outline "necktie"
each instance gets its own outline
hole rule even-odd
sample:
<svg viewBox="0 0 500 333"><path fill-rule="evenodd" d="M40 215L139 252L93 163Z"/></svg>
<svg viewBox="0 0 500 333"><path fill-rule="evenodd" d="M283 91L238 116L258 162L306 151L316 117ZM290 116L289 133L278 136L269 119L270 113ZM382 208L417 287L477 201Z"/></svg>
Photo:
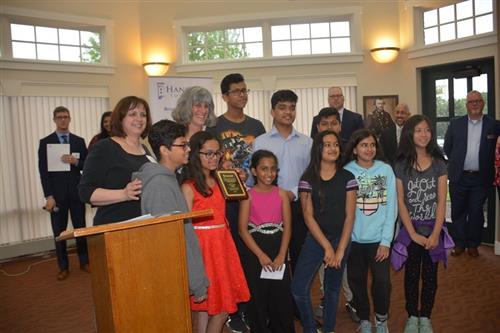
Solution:
<svg viewBox="0 0 500 333"><path fill-rule="evenodd" d="M61 135L62 141L62 143L66 143L65 144L69 143L68 139L68 135Z"/></svg>

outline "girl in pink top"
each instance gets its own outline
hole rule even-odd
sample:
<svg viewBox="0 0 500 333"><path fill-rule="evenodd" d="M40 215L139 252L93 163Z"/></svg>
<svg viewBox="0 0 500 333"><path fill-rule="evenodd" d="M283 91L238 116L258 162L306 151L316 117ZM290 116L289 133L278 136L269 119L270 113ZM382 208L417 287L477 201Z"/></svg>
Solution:
<svg viewBox="0 0 500 333"><path fill-rule="evenodd" d="M265 150L259 150L253 153L251 164L251 172L255 181L255 186L249 190L249 198L240 202L239 219L239 233L246 247L243 252L242 258L243 266L251 294L251 298L248 305L247 314L251 331L260 333L273 332L294 332L293 315L293 303L290 288L290 268L288 263L286 262L289 242L291 237L291 212L289 200L286 192L275 185L278 171L276 156L272 152ZM277 280L260 278L262 271L280 271L284 270L283 277Z"/></svg>

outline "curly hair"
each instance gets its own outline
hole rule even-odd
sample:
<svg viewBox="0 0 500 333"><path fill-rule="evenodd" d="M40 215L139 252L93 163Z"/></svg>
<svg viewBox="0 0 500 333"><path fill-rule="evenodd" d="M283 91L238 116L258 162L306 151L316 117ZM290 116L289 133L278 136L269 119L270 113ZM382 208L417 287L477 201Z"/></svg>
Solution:
<svg viewBox="0 0 500 333"><path fill-rule="evenodd" d="M179 98L176 106L172 112L172 118L177 122L187 127L190 123L192 119L192 110L193 106L197 103L206 103L208 106L208 116L205 125L209 127L214 126L216 121L216 117L214 111L214 104L212 96L210 92L206 89L202 87L198 86L194 86L186 89Z"/></svg>

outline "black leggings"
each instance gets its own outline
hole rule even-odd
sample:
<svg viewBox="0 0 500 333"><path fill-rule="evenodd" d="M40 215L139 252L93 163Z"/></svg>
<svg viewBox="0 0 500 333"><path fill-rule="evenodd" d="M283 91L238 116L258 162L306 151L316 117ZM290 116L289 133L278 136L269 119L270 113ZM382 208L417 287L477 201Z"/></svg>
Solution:
<svg viewBox="0 0 500 333"><path fill-rule="evenodd" d="M388 258L380 262L376 262L375 257L380 243L360 244L362 243L352 242L347 267L348 282L353 294L353 298L355 307L361 320L369 320L370 314L370 305L368 297L368 270L371 271L373 279L371 292L373 299L375 313L382 316L388 314L390 299L391 286L390 277L390 262Z"/></svg>
<svg viewBox="0 0 500 333"><path fill-rule="evenodd" d="M424 247L413 242L408 246L408 258L405 264L405 286L406 308L409 316L422 317L430 318L434 302L437 289L437 273L438 263L433 263L428 251ZM420 275L422 278L422 287L420 299L420 312L419 309L419 289Z"/></svg>

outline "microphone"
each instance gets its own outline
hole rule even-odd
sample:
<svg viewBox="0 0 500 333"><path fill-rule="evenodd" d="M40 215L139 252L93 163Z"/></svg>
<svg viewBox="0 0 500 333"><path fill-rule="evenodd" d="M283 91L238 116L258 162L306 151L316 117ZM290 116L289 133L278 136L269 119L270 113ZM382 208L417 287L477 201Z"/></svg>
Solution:
<svg viewBox="0 0 500 333"><path fill-rule="evenodd" d="M54 206L52 210L48 210L45 206L43 207L42 208L42 209L50 213L57 213L59 211L59 207L58 206Z"/></svg>

